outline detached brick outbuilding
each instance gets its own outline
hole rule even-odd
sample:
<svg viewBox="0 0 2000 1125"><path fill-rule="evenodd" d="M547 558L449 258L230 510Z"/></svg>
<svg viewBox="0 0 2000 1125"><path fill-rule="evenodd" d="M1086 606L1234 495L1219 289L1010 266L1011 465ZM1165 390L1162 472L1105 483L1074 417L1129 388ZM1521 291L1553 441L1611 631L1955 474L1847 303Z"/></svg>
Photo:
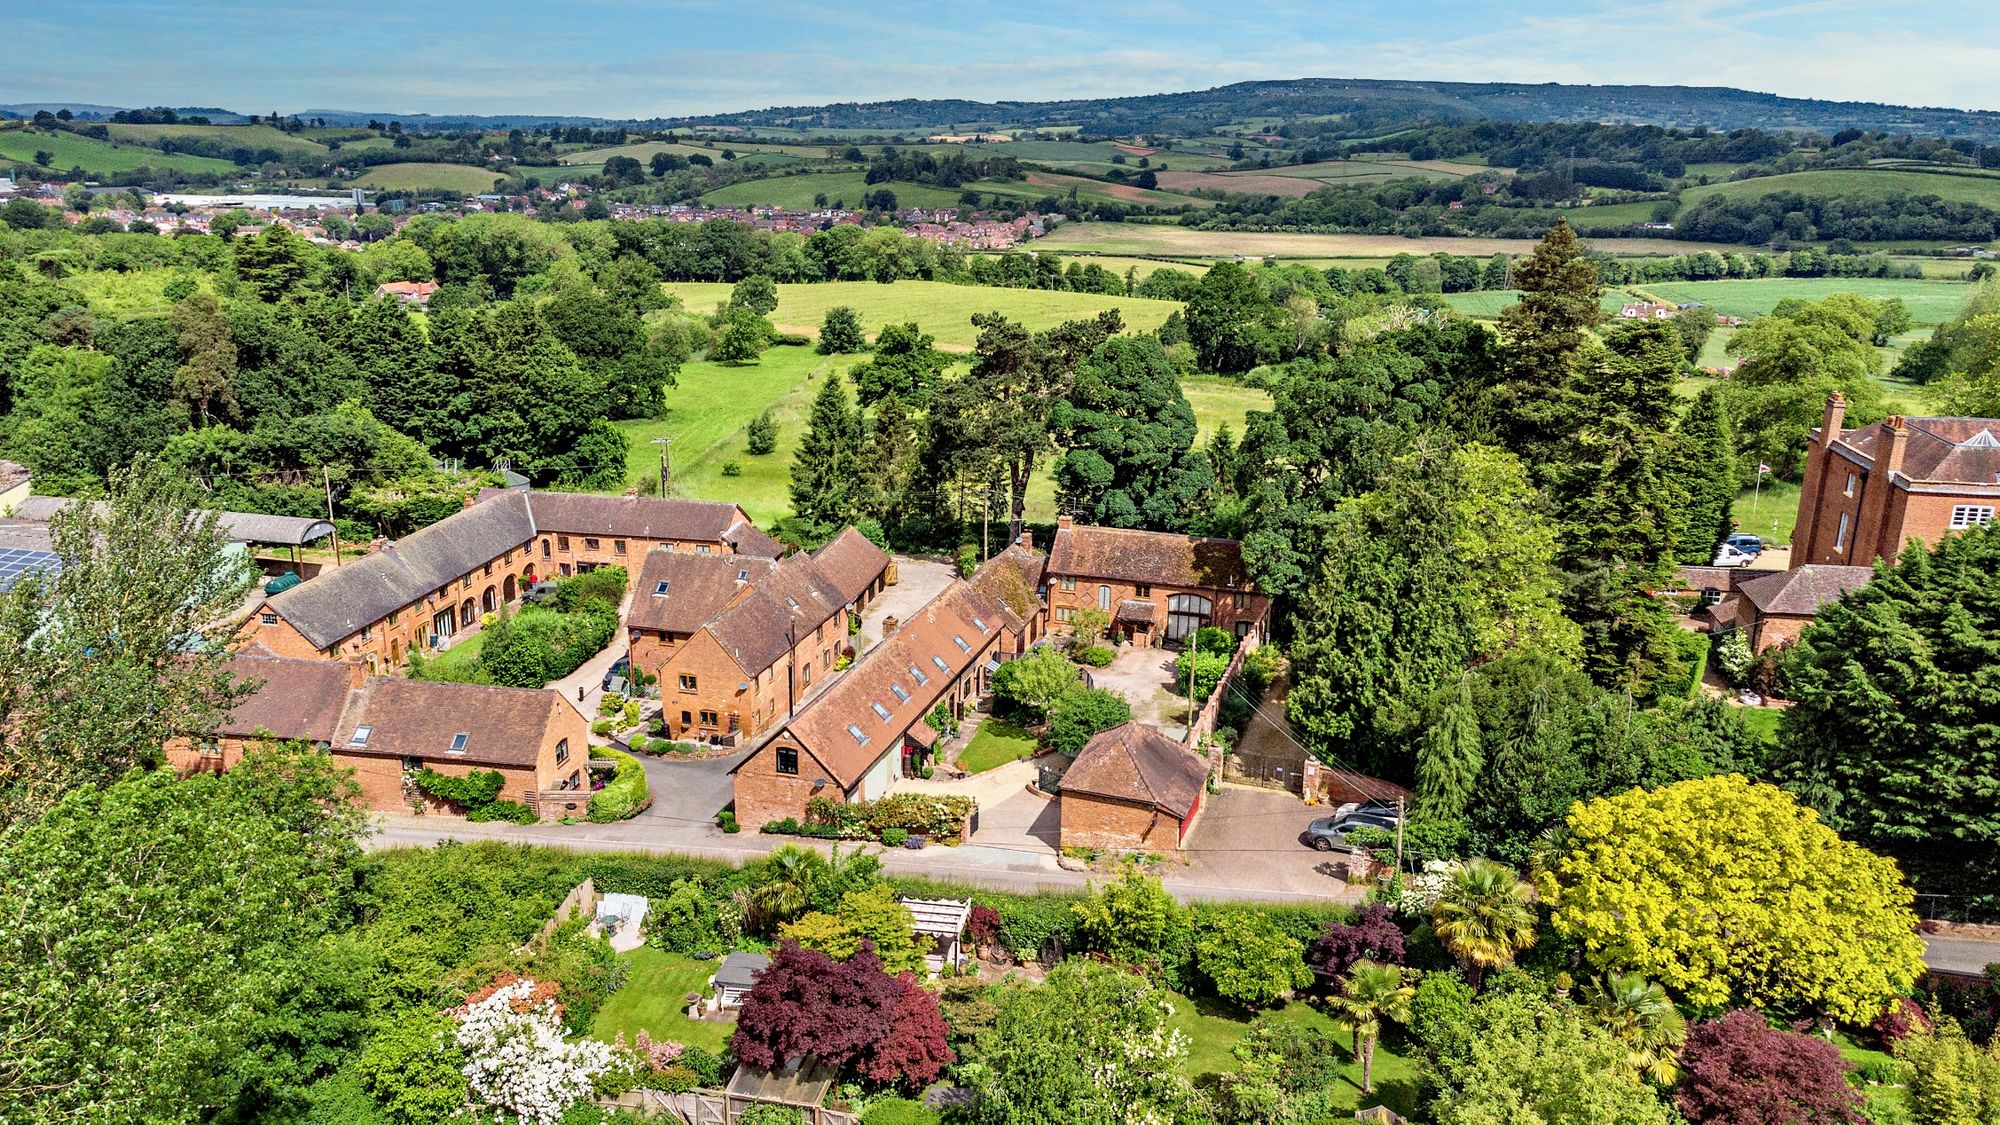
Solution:
<svg viewBox="0 0 2000 1125"><path fill-rule="evenodd" d="M1207 762L1150 727L1132 720L1093 736L1062 778L1059 796L1060 846L1178 854L1199 812L1207 777Z"/></svg>

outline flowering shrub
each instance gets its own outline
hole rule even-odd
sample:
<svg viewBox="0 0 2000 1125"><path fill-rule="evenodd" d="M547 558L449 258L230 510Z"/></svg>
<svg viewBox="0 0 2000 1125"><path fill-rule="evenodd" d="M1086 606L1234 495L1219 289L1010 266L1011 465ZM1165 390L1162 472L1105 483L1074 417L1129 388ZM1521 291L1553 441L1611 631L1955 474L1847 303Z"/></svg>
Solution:
<svg viewBox="0 0 2000 1125"><path fill-rule="evenodd" d="M1419 873L1399 882L1399 891L1392 903L1397 912L1405 916L1428 916L1438 900L1450 885L1456 871L1462 865L1455 861L1428 860Z"/></svg>
<svg viewBox="0 0 2000 1125"><path fill-rule="evenodd" d="M564 1040L554 985L505 975L468 997L466 1004L452 1013L458 1024L453 1041L468 1059L462 1070L468 1081L471 1097L535 1125L555 1125L571 1104L592 1096L595 1078L613 1065L613 1047L589 1040L570 1042Z"/></svg>

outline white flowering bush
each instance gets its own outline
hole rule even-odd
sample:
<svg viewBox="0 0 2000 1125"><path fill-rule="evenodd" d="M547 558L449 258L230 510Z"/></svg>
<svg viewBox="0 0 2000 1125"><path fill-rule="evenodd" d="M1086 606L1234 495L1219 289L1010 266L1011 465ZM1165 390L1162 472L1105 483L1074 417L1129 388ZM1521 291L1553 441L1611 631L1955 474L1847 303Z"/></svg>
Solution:
<svg viewBox="0 0 2000 1125"><path fill-rule="evenodd" d="M1398 881L1399 891L1392 904L1396 911L1405 916L1429 916L1438 900L1449 886L1455 873L1463 865L1459 862L1432 859L1425 862L1420 872Z"/></svg>
<svg viewBox="0 0 2000 1125"><path fill-rule="evenodd" d="M612 1066L613 1050L608 1044L587 1040L571 1042L563 1038L560 1007L555 1000L553 987L528 978L503 978L492 989L473 994L466 1005L452 1013L459 1022L453 1038L468 1060L463 1068L473 1102L484 1103L534 1125L555 1125L569 1106L592 1095L594 1078Z"/></svg>

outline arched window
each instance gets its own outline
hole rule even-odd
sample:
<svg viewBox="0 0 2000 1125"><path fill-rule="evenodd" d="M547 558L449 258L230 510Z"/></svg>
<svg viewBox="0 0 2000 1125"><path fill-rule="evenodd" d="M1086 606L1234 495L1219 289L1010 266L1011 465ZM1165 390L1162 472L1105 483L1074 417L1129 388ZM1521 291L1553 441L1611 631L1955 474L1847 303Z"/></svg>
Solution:
<svg viewBox="0 0 2000 1125"><path fill-rule="evenodd" d="M1166 637L1169 641L1182 641L1190 638L1200 629L1210 624L1212 618L1213 604L1209 598L1193 594L1175 594L1168 597L1168 615Z"/></svg>

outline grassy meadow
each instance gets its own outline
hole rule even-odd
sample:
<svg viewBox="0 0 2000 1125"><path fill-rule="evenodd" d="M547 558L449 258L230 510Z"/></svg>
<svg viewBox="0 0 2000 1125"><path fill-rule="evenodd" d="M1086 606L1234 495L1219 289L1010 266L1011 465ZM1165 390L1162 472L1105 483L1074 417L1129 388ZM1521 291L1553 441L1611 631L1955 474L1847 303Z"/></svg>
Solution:
<svg viewBox="0 0 2000 1125"><path fill-rule="evenodd" d="M2000 173L1979 174L1968 168L1962 173L1937 173L1897 168L1817 170L1731 181L1686 189L1682 194L1682 206L1693 206L1712 195L1732 199L1754 199L1771 193L1794 192L1816 198L1880 199L1899 193L1937 196L1951 202L1975 203L2000 211Z"/></svg>
<svg viewBox="0 0 2000 1125"><path fill-rule="evenodd" d="M37 151L52 153L50 168L60 170L81 166L94 173L120 173L143 167L224 174L239 170L228 160L184 154L168 154L144 144L125 144L88 138L65 132L54 133L33 132L20 128L0 128L0 159L31 164Z"/></svg>
<svg viewBox="0 0 2000 1125"><path fill-rule="evenodd" d="M1351 258L1385 258L1400 253L1426 255L1440 251L1462 256L1489 256L1495 253L1522 255L1532 252L1536 240L1488 238L1409 238L1393 235L1339 234L1306 234L1282 232L1208 231L1163 224L1086 222L1063 224L1035 243L1035 248L1067 253L1084 252L1119 255L1206 258L1266 257L1320 259ZM1604 249L1640 251L1645 256L1670 256L1704 250L1718 252L1731 248L1724 245L1647 239L1637 247L1599 247Z"/></svg>
<svg viewBox="0 0 2000 1125"><path fill-rule="evenodd" d="M233 147L276 150L289 156L324 156L328 150L324 144L303 134L294 135L268 124L245 125L135 124L113 124L107 126L113 139L149 144L163 138L198 138L204 140L218 140Z"/></svg>
<svg viewBox="0 0 2000 1125"><path fill-rule="evenodd" d="M933 208L956 207L961 190L894 181L868 185L864 171L816 172L780 176L731 184L703 194L702 201L713 205L745 207L763 205L793 210L808 210L814 207L816 195L824 194L830 203L839 202L850 208L858 207L864 195L872 191L886 189L894 193L899 205ZM987 185L967 185L984 191Z"/></svg>
<svg viewBox="0 0 2000 1125"><path fill-rule="evenodd" d="M354 181L358 185L386 190L412 190L435 189L473 194L493 191L495 180L505 178L499 170L469 165L412 162L379 165L368 168Z"/></svg>
<svg viewBox="0 0 2000 1125"><path fill-rule="evenodd" d="M1699 301L1723 314L1747 318L1769 313L1779 302L1790 299L1817 301L1836 293L1855 293L1871 299L1903 299L1917 325L1936 325L1954 318L1974 292L1974 286L1960 281L1883 278L1774 278L1764 279L1635 283L1627 288L1648 293L1674 303Z"/></svg>
<svg viewBox="0 0 2000 1125"><path fill-rule="evenodd" d="M869 282L836 282L778 285L779 305L772 319L781 329L816 337L828 308L845 305L854 309L871 338L884 324L915 321L946 349L969 350L978 335L969 320L972 314L997 310L1035 331L1116 308L1130 330L1154 331L1180 305L1167 301L1038 290L965 286L933 281L906 280L888 284ZM732 286L726 283L674 283L664 287L692 310L706 313L727 299Z"/></svg>

